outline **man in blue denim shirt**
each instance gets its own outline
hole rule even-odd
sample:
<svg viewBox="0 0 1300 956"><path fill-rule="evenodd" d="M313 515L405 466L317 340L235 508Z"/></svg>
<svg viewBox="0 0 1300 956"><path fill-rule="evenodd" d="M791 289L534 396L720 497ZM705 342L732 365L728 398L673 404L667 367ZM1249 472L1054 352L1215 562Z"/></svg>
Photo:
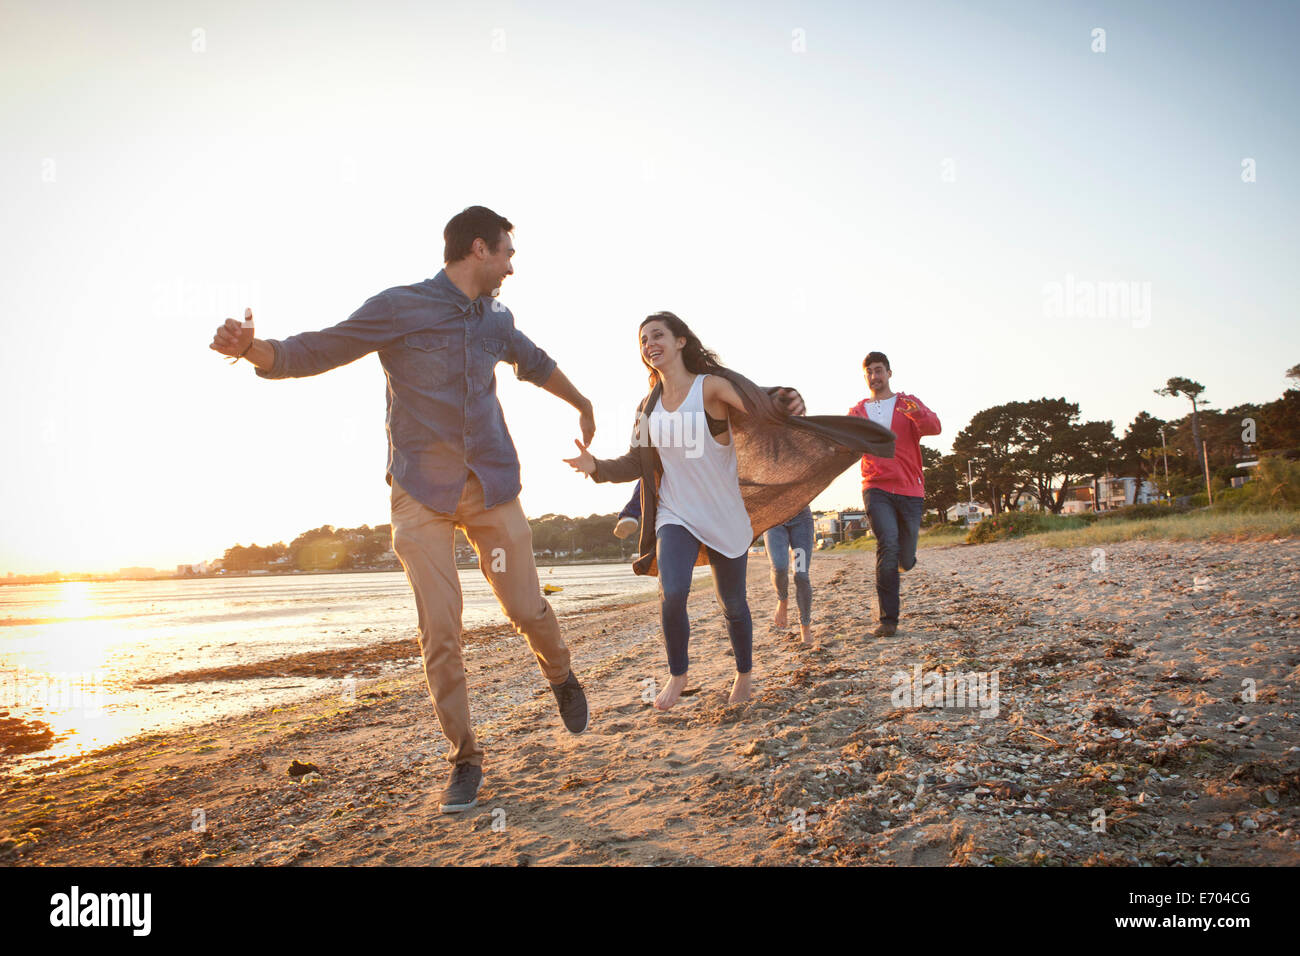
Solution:
<svg viewBox="0 0 1300 956"><path fill-rule="evenodd" d="M461 595L453 552L454 529L460 526L479 555L479 565L515 629L525 636L556 696L566 728L576 734L586 730L589 712L553 611L541 593L532 550L531 532L518 500L521 487L519 461L496 394L495 365L509 361L519 379L537 384L577 408L584 446L595 434L591 404L567 379L554 360L515 327L512 313L492 296L512 270L511 222L480 205L455 215L444 230L446 267L430 280L386 290L370 298L345 321L333 327L277 340L255 339L250 310L242 324L228 318L210 347L224 354L248 359L263 379L313 376L377 351L387 380L388 481L391 485L393 543L415 594L425 675L437 715L450 744L451 779L442 796L441 810L453 813L476 805L483 760L471 724L460 640Z"/></svg>

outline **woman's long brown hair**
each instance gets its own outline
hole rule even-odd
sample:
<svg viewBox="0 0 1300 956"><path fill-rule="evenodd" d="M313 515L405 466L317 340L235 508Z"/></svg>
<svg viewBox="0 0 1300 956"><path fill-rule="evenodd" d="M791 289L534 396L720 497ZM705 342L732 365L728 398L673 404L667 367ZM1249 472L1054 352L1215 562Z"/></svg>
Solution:
<svg viewBox="0 0 1300 956"><path fill-rule="evenodd" d="M638 344L641 329L650 322L659 321L665 324L673 338L685 338L687 341L682 353L683 361L687 370L695 374L705 374L715 372L723 367L720 362L716 353L704 347L700 340L680 318L671 312L662 311L649 315L643 320L638 329ZM658 373L638 349L643 363L649 371L649 385L652 390L658 380Z"/></svg>

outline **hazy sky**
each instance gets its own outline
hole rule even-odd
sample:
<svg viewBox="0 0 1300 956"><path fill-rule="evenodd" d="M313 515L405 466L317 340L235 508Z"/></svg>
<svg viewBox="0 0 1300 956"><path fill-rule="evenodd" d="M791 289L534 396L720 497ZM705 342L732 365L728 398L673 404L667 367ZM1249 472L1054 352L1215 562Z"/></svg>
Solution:
<svg viewBox="0 0 1300 956"><path fill-rule="evenodd" d="M760 383L798 386L813 413L841 413L866 394L859 363L871 348L890 354L895 389L916 394L942 417L941 451L977 410L1013 399L1063 395L1121 431L1139 410L1175 418L1187 403L1151 394L1171 374L1197 378L1216 407L1276 398L1300 352L1298 324L1297 5L1194 3L623 4L581 3L8 3L0 7L0 280L3 533L0 572L161 567L218 556L228 545L286 541L308 527L387 523L383 374L375 355L313 379L265 382L206 348L219 321L253 307L260 337L275 338L340 322L373 293L437 273L445 221L465 205L485 203L515 222L516 272L502 291L519 324L596 404L595 455L620 455L646 382L635 343L638 322L652 310L675 310L727 364ZM522 461L526 513L617 511L631 486L592 484L562 463L578 433L576 412L498 366L498 391ZM855 468L815 501L814 507L860 506ZM1087 302L1100 283L1122 283L1135 294L1115 312Z"/></svg>

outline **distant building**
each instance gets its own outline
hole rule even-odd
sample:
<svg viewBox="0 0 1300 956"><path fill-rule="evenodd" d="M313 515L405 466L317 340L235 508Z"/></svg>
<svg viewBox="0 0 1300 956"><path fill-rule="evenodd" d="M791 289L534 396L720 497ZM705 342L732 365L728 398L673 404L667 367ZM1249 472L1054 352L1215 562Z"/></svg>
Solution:
<svg viewBox="0 0 1300 956"><path fill-rule="evenodd" d="M1075 514L1092 511L1102 512L1161 499L1158 489L1151 481L1142 481L1132 476L1116 476L1107 475L1096 478L1091 484L1067 486L1061 514Z"/></svg>
<svg viewBox="0 0 1300 956"><path fill-rule="evenodd" d="M958 522L975 523L992 514L992 510L990 506L978 502L972 503L968 501L955 504L945 511L945 519L950 522ZM973 517L974 521L968 520Z"/></svg>
<svg viewBox="0 0 1300 956"><path fill-rule="evenodd" d="M1257 480L1257 474L1251 470L1259 467L1259 461L1257 456L1252 456L1245 460L1238 461L1236 468L1245 470L1245 474L1231 477L1231 487L1242 487L1249 481Z"/></svg>
<svg viewBox="0 0 1300 956"><path fill-rule="evenodd" d="M1258 455L1250 454L1237 461L1236 468L1244 470L1244 474L1231 477L1230 482L1231 487L1236 488L1242 487L1248 482L1258 479L1257 473L1252 470L1257 469L1259 465Z"/></svg>
<svg viewBox="0 0 1300 956"><path fill-rule="evenodd" d="M1094 499L1094 489L1092 485L1075 485L1066 487L1060 514L1076 514L1095 510Z"/></svg>
<svg viewBox="0 0 1300 956"><path fill-rule="evenodd" d="M1131 476L1118 477L1107 475L1094 480L1094 506L1096 511L1105 511L1160 499L1159 491L1151 481L1143 481Z"/></svg>
<svg viewBox="0 0 1300 956"><path fill-rule="evenodd" d="M1123 507L1134 502L1134 491L1137 479L1117 477L1108 475L1094 479L1093 488L1093 502L1094 510L1103 511Z"/></svg>
<svg viewBox="0 0 1300 956"><path fill-rule="evenodd" d="M861 509L820 513L814 516L814 531L816 539L834 543L853 540L867 533L870 527L865 512Z"/></svg>

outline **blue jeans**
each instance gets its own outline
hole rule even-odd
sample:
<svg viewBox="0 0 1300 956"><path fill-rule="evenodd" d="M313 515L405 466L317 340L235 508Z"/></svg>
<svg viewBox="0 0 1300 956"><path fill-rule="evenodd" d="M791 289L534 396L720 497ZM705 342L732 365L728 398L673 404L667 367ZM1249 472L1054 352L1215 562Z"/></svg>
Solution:
<svg viewBox="0 0 1300 956"><path fill-rule="evenodd" d="M794 550L796 598L801 624L809 625L811 621L812 590L810 581L809 566L814 543L814 521L810 507L806 507L784 523L775 526L764 533L765 546L771 569L771 577L780 602L788 601L788 573L790 562L790 551Z"/></svg>
<svg viewBox="0 0 1300 956"><path fill-rule="evenodd" d="M864 490L864 502L872 531L876 538L876 585L881 622L897 623L899 616L899 572L912 569L916 562L916 548L924 505L924 498L901 495L873 488Z"/></svg>
<svg viewBox="0 0 1300 956"><path fill-rule="evenodd" d="M701 544L685 527L669 524L658 530L656 555L661 603L661 618L670 671L673 676L682 676L688 669L689 622L687 604L693 573ZM725 617L738 673L748 673L752 667L752 622L746 596L747 552L736 558L728 558L708 547L707 552L717 596Z"/></svg>

